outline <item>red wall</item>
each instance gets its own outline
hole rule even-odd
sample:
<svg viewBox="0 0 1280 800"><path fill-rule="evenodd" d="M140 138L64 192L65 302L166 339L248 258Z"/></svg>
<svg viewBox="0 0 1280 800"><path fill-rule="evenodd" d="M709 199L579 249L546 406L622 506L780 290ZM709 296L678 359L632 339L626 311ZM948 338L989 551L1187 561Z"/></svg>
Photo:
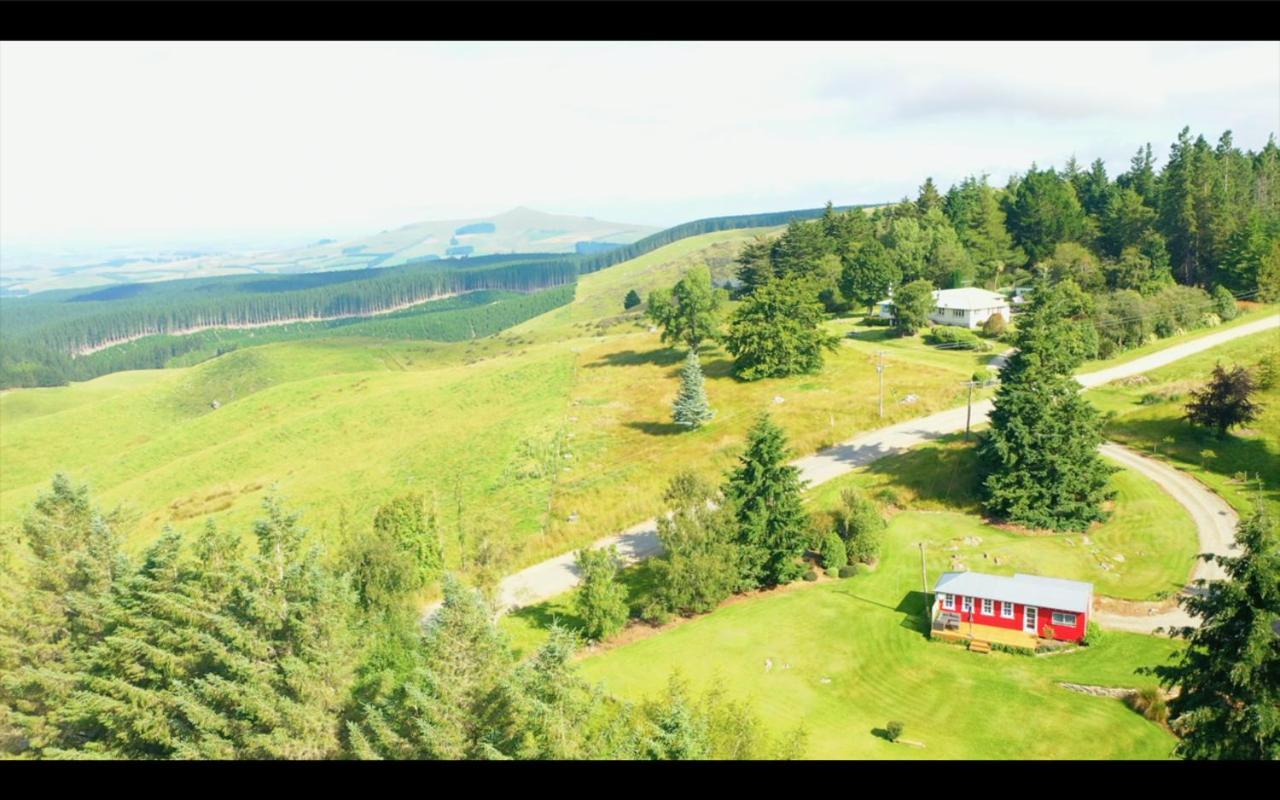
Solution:
<svg viewBox="0 0 1280 800"><path fill-rule="evenodd" d="M961 621L1007 629L1022 630L1025 611L1024 604L1014 603L1014 617L1010 619L1001 616L1001 601L993 601L992 614L988 615L982 612L982 599L975 597L973 601L973 614L963 612L963 595L954 595L954 608L948 608L941 605L942 597L940 592L937 596L940 611L953 611L960 616ZM1056 610L1045 607L1039 607L1036 636L1042 636L1046 624L1052 629L1056 640L1077 641L1084 637L1089 614L1076 612L1076 626L1052 625L1052 613Z"/></svg>

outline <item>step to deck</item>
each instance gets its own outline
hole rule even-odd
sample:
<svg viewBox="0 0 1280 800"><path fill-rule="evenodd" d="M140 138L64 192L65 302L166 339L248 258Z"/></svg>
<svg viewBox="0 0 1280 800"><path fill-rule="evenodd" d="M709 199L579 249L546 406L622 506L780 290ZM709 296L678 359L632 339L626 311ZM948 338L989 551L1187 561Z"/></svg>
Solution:
<svg viewBox="0 0 1280 800"><path fill-rule="evenodd" d="M969 648L970 652L987 653L991 652L991 645L987 641L975 640L970 643Z"/></svg>

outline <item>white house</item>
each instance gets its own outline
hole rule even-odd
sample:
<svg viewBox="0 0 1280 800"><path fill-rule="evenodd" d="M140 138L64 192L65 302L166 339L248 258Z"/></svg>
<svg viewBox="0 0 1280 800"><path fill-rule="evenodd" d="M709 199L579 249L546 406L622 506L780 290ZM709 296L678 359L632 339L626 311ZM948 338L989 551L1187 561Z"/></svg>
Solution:
<svg viewBox="0 0 1280 800"><path fill-rule="evenodd" d="M996 314L1002 315L1007 322L1010 318L1010 304L1002 294L978 288L965 288L938 290L933 291L935 307L929 318L933 323L974 329L981 326L987 319ZM893 319L893 301L889 297L878 304L877 316L884 319Z"/></svg>

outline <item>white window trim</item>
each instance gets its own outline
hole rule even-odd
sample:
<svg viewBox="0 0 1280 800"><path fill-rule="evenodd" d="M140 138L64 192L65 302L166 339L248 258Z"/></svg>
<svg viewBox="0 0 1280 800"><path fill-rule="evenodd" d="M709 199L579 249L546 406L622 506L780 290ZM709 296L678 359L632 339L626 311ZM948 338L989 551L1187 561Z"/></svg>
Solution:
<svg viewBox="0 0 1280 800"><path fill-rule="evenodd" d="M1078 615L1074 613L1054 611L1051 615L1051 621L1053 625L1068 627L1076 627L1078 620ZM1065 621L1070 617L1070 621Z"/></svg>
<svg viewBox="0 0 1280 800"><path fill-rule="evenodd" d="M990 616L994 615L994 601L985 597L982 601L982 614L986 616Z"/></svg>
<svg viewBox="0 0 1280 800"><path fill-rule="evenodd" d="M962 600L962 608L965 613L972 613L973 609L973 596L964 596Z"/></svg>
<svg viewBox="0 0 1280 800"><path fill-rule="evenodd" d="M1012 619L1015 617L1014 610L1014 603L1007 601L1002 601L1001 613L1001 617L1005 619Z"/></svg>
<svg viewBox="0 0 1280 800"><path fill-rule="evenodd" d="M942 593L942 606L944 609L953 610L955 609L955 595L947 593Z"/></svg>

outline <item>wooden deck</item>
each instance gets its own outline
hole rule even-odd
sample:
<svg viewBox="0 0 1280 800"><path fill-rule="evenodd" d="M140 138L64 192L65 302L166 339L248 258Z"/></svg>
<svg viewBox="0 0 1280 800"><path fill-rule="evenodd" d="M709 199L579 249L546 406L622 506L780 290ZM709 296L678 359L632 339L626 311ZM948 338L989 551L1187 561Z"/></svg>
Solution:
<svg viewBox="0 0 1280 800"><path fill-rule="evenodd" d="M957 641L976 641L1030 649L1034 649L1038 643L1037 637L1024 631L1001 628L965 622L960 624L959 630L946 630L931 626L931 636L946 640Z"/></svg>

